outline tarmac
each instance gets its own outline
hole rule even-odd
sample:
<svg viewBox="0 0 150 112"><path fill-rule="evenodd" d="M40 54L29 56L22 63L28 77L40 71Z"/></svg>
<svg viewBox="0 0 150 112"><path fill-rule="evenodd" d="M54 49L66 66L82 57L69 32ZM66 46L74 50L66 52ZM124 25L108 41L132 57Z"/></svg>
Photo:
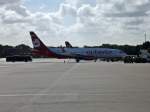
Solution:
<svg viewBox="0 0 150 112"><path fill-rule="evenodd" d="M121 62L113 62L115 63L107 62L94 62L84 61L80 63L76 63L72 60L69 62L64 63L63 60L40 60L42 61L37 61L25 63L23 62L8 63L4 62L0 62L0 112L150 112L150 64L125 64Z"/></svg>

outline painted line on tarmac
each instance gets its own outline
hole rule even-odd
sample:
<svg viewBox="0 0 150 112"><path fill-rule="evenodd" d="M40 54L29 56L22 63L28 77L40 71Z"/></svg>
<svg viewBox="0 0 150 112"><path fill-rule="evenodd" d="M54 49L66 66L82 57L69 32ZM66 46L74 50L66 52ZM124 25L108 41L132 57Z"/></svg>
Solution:
<svg viewBox="0 0 150 112"><path fill-rule="evenodd" d="M0 97L18 97L21 96L19 97L28 96L45 96L49 94L0 94Z"/></svg>
<svg viewBox="0 0 150 112"><path fill-rule="evenodd" d="M0 97L17 97L30 96L77 96L79 94L71 93L65 93L59 94L55 93L57 94L0 94Z"/></svg>
<svg viewBox="0 0 150 112"><path fill-rule="evenodd" d="M0 65L0 68L5 68L10 66Z"/></svg>

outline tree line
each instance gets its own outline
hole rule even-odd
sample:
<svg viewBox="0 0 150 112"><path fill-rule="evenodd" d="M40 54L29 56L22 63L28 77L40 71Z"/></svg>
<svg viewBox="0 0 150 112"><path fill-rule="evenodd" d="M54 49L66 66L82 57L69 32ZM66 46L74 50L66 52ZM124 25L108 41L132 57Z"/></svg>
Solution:
<svg viewBox="0 0 150 112"><path fill-rule="evenodd" d="M93 48L91 47L105 48L119 49L123 51L129 55L139 55L141 49L147 49L150 53L150 42L148 41L144 42L143 44L134 46L135 45L123 45L109 44L103 44L100 46L84 46L86 49L86 47L90 47Z"/></svg>
<svg viewBox="0 0 150 112"><path fill-rule="evenodd" d="M150 42L148 41L146 42L142 43L144 44L133 46L135 45L118 45L114 44L116 45L112 44L103 44L99 46L84 46L86 49L87 47L90 48L88 47L93 48L93 47L100 48L106 48L119 49L123 51L129 55L138 55L140 51L140 49L148 49L150 53ZM4 45L6 46L0 45L0 58L5 58L6 56L17 55L32 55L32 48L26 45L23 44L15 46Z"/></svg>
<svg viewBox="0 0 150 112"><path fill-rule="evenodd" d="M4 45L6 46L0 45L0 58L5 58L6 56L19 55L31 55L32 48L29 47L29 46L22 44L20 45L14 46Z"/></svg>

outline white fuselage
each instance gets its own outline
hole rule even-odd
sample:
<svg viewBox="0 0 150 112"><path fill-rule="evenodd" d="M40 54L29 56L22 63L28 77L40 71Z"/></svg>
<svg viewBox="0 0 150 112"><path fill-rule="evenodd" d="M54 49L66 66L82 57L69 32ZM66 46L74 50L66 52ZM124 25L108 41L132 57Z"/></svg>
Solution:
<svg viewBox="0 0 150 112"><path fill-rule="evenodd" d="M67 55L71 54L70 55L72 54L77 55L88 56L92 56L96 58L121 58L126 56L127 55L126 53L122 51L117 49L103 48L49 48L49 49L58 54L63 54L63 55L67 54L65 55L69 54Z"/></svg>

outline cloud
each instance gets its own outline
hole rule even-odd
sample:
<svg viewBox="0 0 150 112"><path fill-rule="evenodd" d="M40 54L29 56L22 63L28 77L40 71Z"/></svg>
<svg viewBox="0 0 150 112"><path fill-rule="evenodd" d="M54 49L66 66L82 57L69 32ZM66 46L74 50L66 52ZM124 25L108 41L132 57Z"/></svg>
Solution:
<svg viewBox="0 0 150 112"><path fill-rule="evenodd" d="M91 6L96 5L96 0L65 0L65 3L70 4L70 5L75 7L78 8L82 6L83 5L93 5Z"/></svg>
<svg viewBox="0 0 150 112"><path fill-rule="evenodd" d="M14 11L19 14L23 16L29 16L29 12L24 6L20 5L10 5L6 7L6 10L10 10Z"/></svg>
<svg viewBox="0 0 150 112"><path fill-rule="evenodd" d="M91 0L65 0L64 4L63 1L56 12L47 12L41 11L33 12L29 10L27 6L23 5L23 0L6 0L4 1L0 1L0 26L1 24L0 32L2 40L2 45L7 43L17 45L23 41L31 46L31 41L28 32L32 30L38 33L43 38L44 42L48 45L52 45L56 46L62 44L66 40L71 41L74 45L78 45L82 46L84 44L91 45L98 45L104 43L115 43L119 44L126 43L131 43L133 44L140 43L141 39L140 38L143 34L144 31L150 31L150 0L133 0L135 1L127 0L96 0L91 2ZM70 18L75 20L68 25L66 25L65 22L69 21L68 16L72 16ZM46 6L43 1L42 5Z"/></svg>
<svg viewBox="0 0 150 112"><path fill-rule="evenodd" d="M0 3L1 6L6 5L12 5L17 4L21 2L21 0L12 0L14 1L10 0L1 0Z"/></svg>
<svg viewBox="0 0 150 112"><path fill-rule="evenodd" d="M105 12L105 15L111 17L111 16L114 17L134 17L147 16L146 12L149 10L150 10L150 1L148 0L136 0L133 2L134 1L125 0L121 0L120 2L116 0L117 1L112 2L111 0L109 1L111 5L110 10L107 11L109 12Z"/></svg>
<svg viewBox="0 0 150 112"><path fill-rule="evenodd" d="M68 14L69 15L76 16L76 8L71 6L70 4L61 4L58 12L60 13L60 15L64 16Z"/></svg>

